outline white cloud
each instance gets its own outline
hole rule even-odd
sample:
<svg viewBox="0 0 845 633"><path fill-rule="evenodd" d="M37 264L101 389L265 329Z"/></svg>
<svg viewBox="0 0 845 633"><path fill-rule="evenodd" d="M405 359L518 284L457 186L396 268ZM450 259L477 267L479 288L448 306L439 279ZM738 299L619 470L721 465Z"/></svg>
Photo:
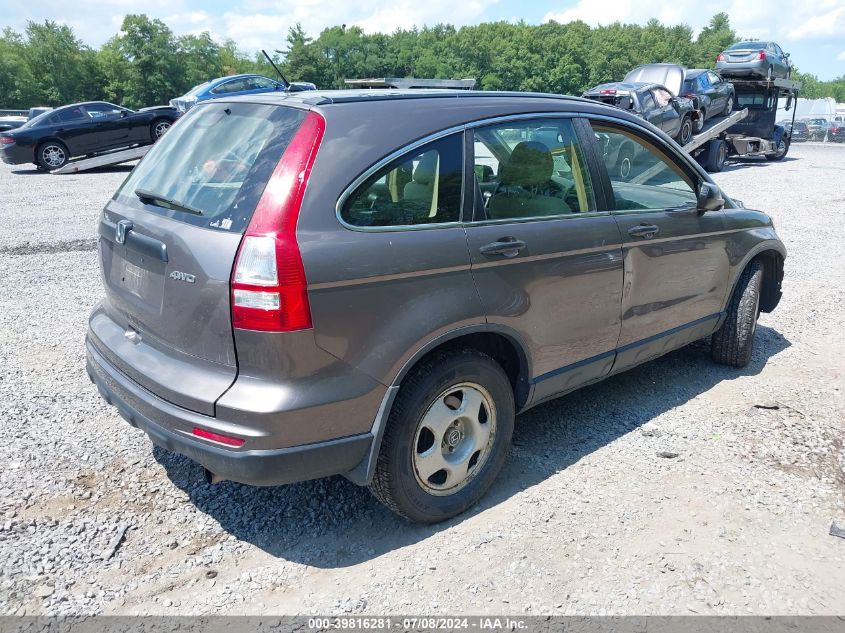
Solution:
<svg viewBox="0 0 845 633"><path fill-rule="evenodd" d="M823 38L841 36L845 37L845 4L822 14L818 14L808 18L803 24L791 32L792 39Z"/></svg>
<svg viewBox="0 0 845 633"><path fill-rule="evenodd" d="M742 37L751 37L777 40L784 44L797 40L812 38L845 38L845 0L815 0L811 2L792 2L773 8L771 4L757 0L717 0L713 2L701 2L697 0L672 0L671 4L663 0L618 0L614 2L601 3L594 0L578 0L573 6L559 10L548 11L543 21L554 20L562 23L580 19L592 25L605 25L616 21L643 24L653 17L665 24L687 23L697 31L704 27L715 13L723 11L729 15L732 27Z"/></svg>
<svg viewBox="0 0 845 633"><path fill-rule="evenodd" d="M845 61L845 51L843 51L836 57L837 61Z"/></svg>

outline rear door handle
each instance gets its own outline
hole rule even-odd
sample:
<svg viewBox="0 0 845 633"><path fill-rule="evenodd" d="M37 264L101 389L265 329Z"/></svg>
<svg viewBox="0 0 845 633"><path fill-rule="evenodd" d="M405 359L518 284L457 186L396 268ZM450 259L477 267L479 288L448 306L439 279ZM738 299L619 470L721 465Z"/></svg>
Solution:
<svg viewBox="0 0 845 633"><path fill-rule="evenodd" d="M504 237L494 242L481 246L479 250L483 255L502 255L506 257L514 257L522 250L526 247L526 243L513 237Z"/></svg>
<svg viewBox="0 0 845 633"><path fill-rule="evenodd" d="M659 234L659 227L655 225L643 223L632 227L628 229L628 234L633 237L641 237L645 239L651 239Z"/></svg>

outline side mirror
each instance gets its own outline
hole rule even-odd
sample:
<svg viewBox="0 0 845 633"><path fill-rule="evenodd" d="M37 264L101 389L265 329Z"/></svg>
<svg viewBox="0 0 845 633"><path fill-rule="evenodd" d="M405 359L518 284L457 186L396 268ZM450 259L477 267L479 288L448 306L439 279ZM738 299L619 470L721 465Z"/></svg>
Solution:
<svg viewBox="0 0 845 633"><path fill-rule="evenodd" d="M702 212L719 210L724 207L725 202L721 195L719 188L715 185L709 182L703 181L700 186L697 198L697 210Z"/></svg>
<svg viewBox="0 0 845 633"><path fill-rule="evenodd" d="M119 113L121 118L124 118L128 116L128 113L124 110L120 110Z"/></svg>

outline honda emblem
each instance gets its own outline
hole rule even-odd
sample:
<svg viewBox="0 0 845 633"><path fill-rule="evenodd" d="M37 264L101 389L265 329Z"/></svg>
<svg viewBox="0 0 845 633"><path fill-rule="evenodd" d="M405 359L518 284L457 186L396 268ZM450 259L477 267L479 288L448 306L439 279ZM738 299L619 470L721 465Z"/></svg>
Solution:
<svg viewBox="0 0 845 633"><path fill-rule="evenodd" d="M128 220L120 220L116 226L116 236L115 236L117 244L124 244L125 242L127 233L133 228L133 223Z"/></svg>

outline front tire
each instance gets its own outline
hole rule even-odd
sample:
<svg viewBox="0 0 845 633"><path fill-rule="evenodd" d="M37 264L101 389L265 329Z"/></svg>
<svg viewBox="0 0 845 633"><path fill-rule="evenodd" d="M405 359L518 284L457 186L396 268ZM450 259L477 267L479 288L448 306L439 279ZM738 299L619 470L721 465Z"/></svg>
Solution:
<svg viewBox="0 0 845 633"><path fill-rule="evenodd" d="M509 379L499 364L487 355L472 349L439 353L419 366L403 382L390 413L370 489L377 498L390 509L409 520L422 523L436 523L460 514L479 501L493 482L504 464L512 436L515 412L513 392Z"/></svg>
<svg viewBox="0 0 845 633"><path fill-rule="evenodd" d="M764 268L760 261L755 260L750 263L742 273L729 303L725 320L719 330L711 336L711 357L717 363L740 368L746 366L751 360L759 310Z"/></svg>
<svg viewBox="0 0 845 633"><path fill-rule="evenodd" d="M734 104L734 96L730 95L726 103L725 110L724 108L723 115L728 116L732 113Z"/></svg>
<svg viewBox="0 0 845 633"><path fill-rule="evenodd" d="M775 153L766 155L766 159L770 161L778 161L783 159L787 154L789 150L790 145L790 141L783 134L781 139L776 149Z"/></svg>
<svg viewBox="0 0 845 633"><path fill-rule="evenodd" d="M66 146L60 141L46 141L39 146L36 152L36 159L39 166L45 170L50 171L60 168L67 164L70 158L69 152Z"/></svg>
<svg viewBox="0 0 845 633"><path fill-rule="evenodd" d="M699 115L695 123L695 128L694 130L696 134L702 133L706 120L706 112L703 108L699 110Z"/></svg>
<svg viewBox="0 0 845 633"><path fill-rule="evenodd" d="M681 127L677 139L678 143L682 146L686 145L692 138L693 130L691 118L688 114L682 118Z"/></svg>

